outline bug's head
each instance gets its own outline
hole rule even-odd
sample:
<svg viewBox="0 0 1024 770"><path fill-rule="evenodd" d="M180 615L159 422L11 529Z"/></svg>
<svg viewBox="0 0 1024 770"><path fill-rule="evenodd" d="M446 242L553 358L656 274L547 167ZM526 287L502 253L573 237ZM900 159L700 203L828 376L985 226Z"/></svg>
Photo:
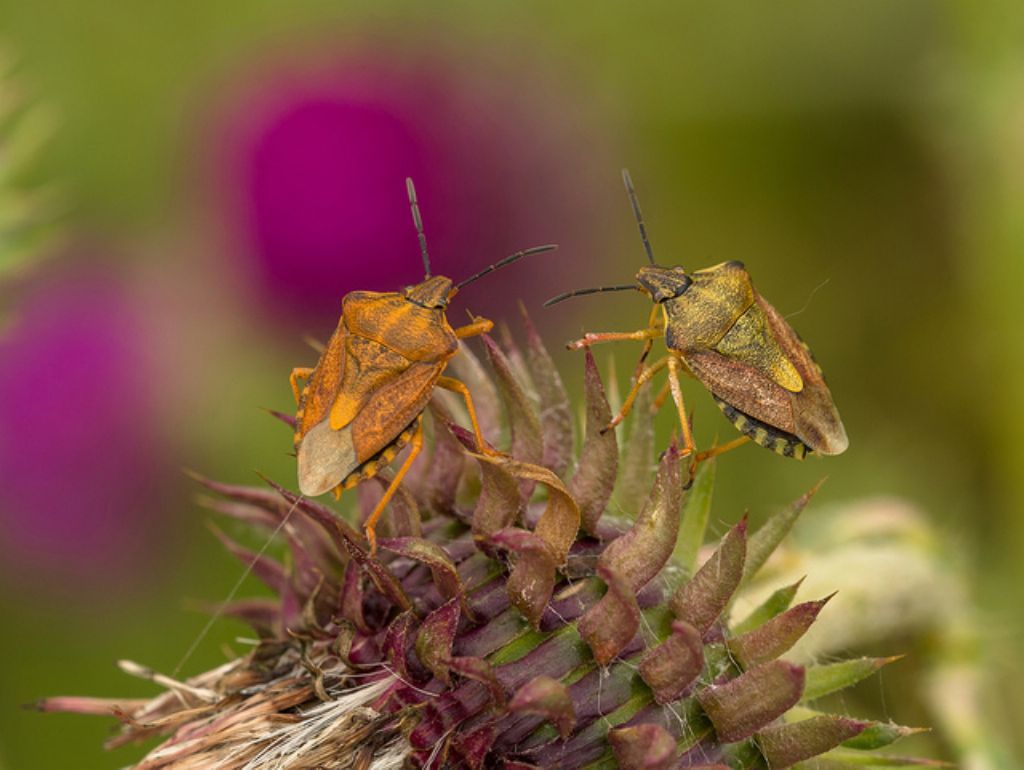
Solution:
<svg viewBox="0 0 1024 770"><path fill-rule="evenodd" d="M445 308L458 289L454 286L452 280L444 276L434 275L426 278L423 282L406 288L404 292L405 298L416 305L430 309Z"/></svg>
<svg viewBox="0 0 1024 770"><path fill-rule="evenodd" d="M661 303L673 298L681 296L692 284L692 279L682 267L663 267L655 265L644 265L638 272L636 277L639 289L649 295L654 302Z"/></svg>

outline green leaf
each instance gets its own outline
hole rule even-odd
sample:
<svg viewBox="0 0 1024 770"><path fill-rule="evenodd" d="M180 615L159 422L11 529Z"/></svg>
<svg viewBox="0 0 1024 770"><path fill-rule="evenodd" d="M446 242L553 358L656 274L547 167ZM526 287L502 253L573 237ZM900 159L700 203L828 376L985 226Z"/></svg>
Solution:
<svg viewBox="0 0 1024 770"><path fill-rule="evenodd" d="M892 723L872 722L864 731L857 736L843 742L843 747L866 751L875 750L889 745L907 736L929 731L928 728L913 728Z"/></svg>
<svg viewBox="0 0 1024 770"><path fill-rule="evenodd" d="M910 767L926 767L930 768L951 767L951 764L942 761L925 758L897 756L857 752L844 749L836 749L824 755L814 763L799 765L800 770L816 770L820 767L834 768L885 768L892 769Z"/></svg>
<svg viewBox="0 0 1024 770"><path fill-rule="evenodd" d="M900 659L902 655L882 658L871 658L867 657L823 665L818 665L808 668L802 702L808 702L846 688L866 678L887 665Z"/></svg>
<svg viewBox="0 0 1024 770"><path fill-rule="evenodd" d="M782 587L774 592L760 605L756 608L742 621L731 626L734 634L739 635L757 628L789 608L804 579L804 578L790 585Z"/></svg>

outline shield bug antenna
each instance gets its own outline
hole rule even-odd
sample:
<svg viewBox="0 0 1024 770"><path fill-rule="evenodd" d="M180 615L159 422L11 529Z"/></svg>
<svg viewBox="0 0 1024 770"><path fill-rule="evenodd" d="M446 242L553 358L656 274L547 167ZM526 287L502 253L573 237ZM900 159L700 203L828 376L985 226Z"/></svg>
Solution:
<svg viewBox="0 0 1024 770"><path fill-rule="evenodd" d="M637 223L643 244L649 261L652 265L656 264L644 221L630 174L628 169L622 169L622 176Z"/></svg>
<svg viewBox="0 0 1024 770"><path fill-rule="evenodd" d="M493 271L500 269L528 256L553 250L558 246L554 244L548 244L520 251L506 257L498 262L493 264L455 285L455 289L461 289Z"/></svg>
<svg viewBox="0 0 1024 770"><path fill-rule="evenodd" d="M412 179L408 176L405 181L412 215L418 238L425 271L425 278L431 277L431 272L427 244L417 198L415 187Z"/></svg>
<svg viewBox="0 0 1024 770"><path fill-rule="evenodd" d="M625 284L623 285L617 285L580 289L562 293L546 301L543 306L548 307L573 297L597 293L631 290L637 290L636 284Z"/></svg>

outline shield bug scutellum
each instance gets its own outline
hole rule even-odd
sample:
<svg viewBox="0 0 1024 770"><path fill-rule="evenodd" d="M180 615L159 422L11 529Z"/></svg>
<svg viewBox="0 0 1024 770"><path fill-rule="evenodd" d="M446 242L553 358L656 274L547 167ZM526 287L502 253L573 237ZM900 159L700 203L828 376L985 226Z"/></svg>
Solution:
<svg viewBox="0 0 1024 770"><path fill-rule="evenodd" d="M409 454L366 521L365 530L372 551L376 548L375 525L423 445L422 416L436 387L451 390L463 397L480 452L491 453L480 432L471 395L462 381L442 375L449 360L458 352L459 340L489 332L493 322L473 315L469 324L453 329L446 318L446 307L459 290L487 274L524 257L557 248L549 244L515 253L455 285L450 278L431 274L428 251L413 182L405 180L425 271L424 281L395 293L355 291L343 296L341 317L315 368L294 368L289 378L297 404L295 437L299 490L310 498L333 490L336 496L382 470L409 443ZM300 391L299 379L308 380Z"/></svg>
<svg viewBox="0 0 1024 770"><path fill-rule="evenodd" d="M608 341L643 340L645 344L631 390L609 429L626 417L641 387L662 369L668 368L668 387L679 413L685 455L695 450L678 377L680 371L696 378L709 390L720 409L743 435L736 440L697 455L698 459L721 453L750 440L783 456L801 459L810 452L834 456L847 450L849 440L821 371L808 348L780 313L756 291L742 262L732 261L692 272L656 264L629 172L623 169L623 178L650 265L639 268L635 284L590 288L564 293L549 300L546 305L584 294L633 289L647 294L654 303L646 328L635 332L590 333L569 345L573 350ZM644 364L655 339L664 336L668 354L645 368ZM667 396L664 389L654 402L659 406Z"/></svg>

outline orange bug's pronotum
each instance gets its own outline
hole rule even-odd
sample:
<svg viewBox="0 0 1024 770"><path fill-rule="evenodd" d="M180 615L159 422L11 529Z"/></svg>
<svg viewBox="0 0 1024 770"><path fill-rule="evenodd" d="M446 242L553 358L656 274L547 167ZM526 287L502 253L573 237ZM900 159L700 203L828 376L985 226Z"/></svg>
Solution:
<svg viewBox="0 0 1024 770"><path fill-rule="evenodd" d="M400 292L385 293L356 291L343 296L342 315L315 368L295 368L289 377L297 405L295 435L299 488L304 496L317 496L333 490L336 494L378 474L407 443L411 450L364 525L372 551L376 548L375 525L423 445L422 415L436 386L455 392L463 397L480 452L491 452L481 434L470 392L461 381L442 375L449 360L457 353L460 339L489 332L493 322L475 315L469 324L453 329L446 318L446 306L460 289L488 273L525 257L555 248L548 245L517 252L455 285L448 277L431 275L428 253L413 182L407 179L409 199L425 270L425 280ZM307 381L300 391L299 380Z"/></svg>
<svg viewBox="0 0 1024 770"><path fill-rule="evenodd" d="M647 328L633 332L589 333L569 346L577 349L605 341L642 340L645 344L634 382L620 412L608 427L616 426L628 413L641 387L663 368L669 369L668 388L679 412L685 453L693 453L694 445L678 378L680 371L693 376L709 390L718 406L744 437L697 456L712 456L749 440L784 456L801 459L810 451L830 456L842 453L849 446L846 433L820 369L810 351L783 317L755 290L745 266L736 260L688 273L681 267L664 267L656 264L630 176L624 169L623 177L650 264L638 270L635 284L584 289L562 294L546 302L547 306L581 294L634 289L647 294L654 303ZM643 365L655 339L664 336L668 354L644 369ZM655 401L660 404L666 395L664 391Z"/></svg>

